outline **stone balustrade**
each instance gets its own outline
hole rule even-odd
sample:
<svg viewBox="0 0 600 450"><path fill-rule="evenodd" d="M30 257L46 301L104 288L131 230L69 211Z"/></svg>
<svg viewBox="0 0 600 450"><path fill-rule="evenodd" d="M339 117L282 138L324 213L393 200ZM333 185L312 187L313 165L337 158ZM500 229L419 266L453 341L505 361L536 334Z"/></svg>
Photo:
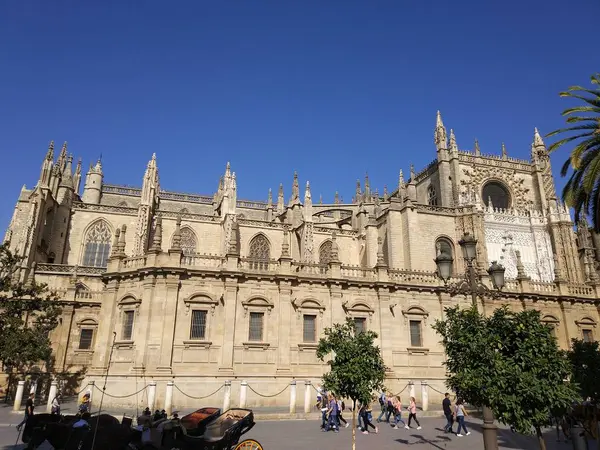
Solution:
<svg viewBox="0 0 600 450"><path fill-rule="evenodd" d="M444 285L434 271L391 269L384 267L369 268L333 263L328 265L282 260L259 261L250 259L210 254L175 255L162 254L166 259L159 264L156 255L119 258L110 261L108 270L103 268L39 263L35 273L54 275L66 274L85 276L101 276L106 273L126 272L159 266L177 267L187 270L235 271L244 274L263 274L271 276L284 275L311 278L345 280L349 282L381 283L431 289L443 289ZM503 291L506 295L514 294L589 299L600 299L600 283L546 282L524 279L506 279ZM101 292L85 291L71 294L65 290L64 295L79 300L100 300ZM455 277L448 282L453 283L460 281L460 277ZM233 265L228 264L229 259L233 261ZM489 280L485 281L491 289Z"/></svg>

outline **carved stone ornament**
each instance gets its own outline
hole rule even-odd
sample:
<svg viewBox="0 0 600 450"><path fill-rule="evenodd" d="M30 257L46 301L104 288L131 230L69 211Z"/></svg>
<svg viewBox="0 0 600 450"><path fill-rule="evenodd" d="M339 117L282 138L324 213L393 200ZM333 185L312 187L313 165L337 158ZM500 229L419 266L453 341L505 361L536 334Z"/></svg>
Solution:
<svg viewBox="0 0 600 450"><path fill-rule="evenodd" d="M249 311L253 311L262 312L266 310L269 315L274 307L274 304L264 297L254 297L248 300L242 301L242 305L244 309L244 317L247 317Z"/></svg>
<svg viewBox="0 0 600 450"><path fill-rule="evenodd" d="M404 318L405 323L407 326L411 319L416 320L421 320L424 326L428 325L427 324L427 319L429 315L429 312L419 306L411 306L406 309L402 309L402 314Z"/></svg>
<svg viewBox="0 0 600 450"><path fill-rule="evenodd" d="M364 301L358 300L351 304L348 302L344 302L342 305L347 316L352 317L359 317L368 316L371 322L373 315L375 311L369 304Z"/></svg>
<svg viewBox="0 0 600 450"><path fill-rule="evenodd" d="M500 167L490 167L475 165L469 168L463 168L463 172L464 176L461 180L461 191L463 194L474 190L476 196L481 197L481 191L487 182L496 180L501 182L509 188L513 208L525 210L531 208L533 204L529 194L529 188L525 187L524 178L514 170Z"/></svg>
<svg viewBox="0 0 600 450"><path fill-rule="evenodd" d="M323 317L325 309L321 302L313 298L309 298L301 301L294 299L292 301L292 305L297 313L297 318L301 318L303 313L311 313L318 312L319 316Z"/></svg>
<svg viewBox="0 0 600 450"><path fill-rule="evenodd" d="M140 306L142 301L130 295L125 297L118 303L119 313L120 317L122 315L123 311L128 310L134 310L137 318L139 316L139 312Z"/></svg>
<svg viewBox="0 0 600 450"><path fill-rule="evenodd" d="M216 307L219 302L206 294L194 294L185 300L184 298L185 310L185 314L188 315L192 306L198 306L210 308L211 316L214 316Z"/></svg>

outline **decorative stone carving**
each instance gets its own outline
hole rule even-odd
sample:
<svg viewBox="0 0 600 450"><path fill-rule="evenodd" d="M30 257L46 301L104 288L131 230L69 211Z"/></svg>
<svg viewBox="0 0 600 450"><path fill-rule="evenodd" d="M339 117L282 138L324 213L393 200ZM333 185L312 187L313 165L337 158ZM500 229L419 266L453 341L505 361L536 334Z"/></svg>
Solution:
<svg viewBox="0 0 600 450"><path fill-rule="evenodd" d="M475 165L469 168L463 168L464 177L461 178L461 197L473 196L473 192L478 196L485 183L489 180L498 180L504 182L510 190L513 208L524 210L530 209L533 205L529 195L529 189L524 186L524 179L516 171L501 167L490 167Z"/></svg>

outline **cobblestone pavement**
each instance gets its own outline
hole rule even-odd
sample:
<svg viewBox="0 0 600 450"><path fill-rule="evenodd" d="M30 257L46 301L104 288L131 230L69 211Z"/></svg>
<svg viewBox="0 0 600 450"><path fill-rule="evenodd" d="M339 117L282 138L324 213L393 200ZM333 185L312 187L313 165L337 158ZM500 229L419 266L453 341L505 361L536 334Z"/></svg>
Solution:
<svg viewBox="0 0 600 450"><path fill-rule="evenodd" d="M476 450L483 449L483 441L481 433L481 422L473 418L466 424L472 432L470 436L458 437L443 432L443 419L421 418L422 430L391 429L387 424L381 424L378 434L363 435L357 432L357 449L384 450L407 448L414 450ZM305 420L303 421L260 421L246 436L256 439L262 444L265 450L343 450L351 448L351 428L345 428L336 434L332 432L324 433L319 431L319 421ZM502 427L499 431L499 449L504 450L538 449L536 438L515 434ZM18 431L13 427L0 427L0 450L23 450L23 445L14 446ZM548 450L572 450L572 443L557 443L555 434L551 430L547 430L546 439ZM596 448L594 443L590 442L590 448Z"/></svg>

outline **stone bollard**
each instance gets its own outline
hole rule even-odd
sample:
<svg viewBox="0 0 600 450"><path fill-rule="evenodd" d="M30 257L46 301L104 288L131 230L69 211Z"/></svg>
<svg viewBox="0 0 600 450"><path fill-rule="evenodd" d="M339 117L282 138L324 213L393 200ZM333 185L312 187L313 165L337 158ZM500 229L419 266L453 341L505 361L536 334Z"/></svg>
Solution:
<svg viewBox="0 0 600 450"><path fill-rule="evenodd" d="M297 395L296 386L296 381L294 380L290 382L290 401L289 410L290 414L295 414L296 412L296 399Z"/></svg>
<svg viewBox="0 0 600 450"><path fill-rule="evenodd" d="M174 381L168 381L167 384L165 398L165 410L168 416L171 416L172 412L173 394Z"/></svg>
<svg viewBox="0 0 600 450"><path fill-rule="evenodd" d="M148 408L152 411L154 411L156 395L156 388L157 384L155 381L151 381L148 386Z"/></svg>
<svg viewBox="0 0 600 450"><path fill-rule="evenodd" d="M240 408L244 408L246 407L247 399L247 388L248 384L246 380L242 380L240 388L240 398L239 402Z"/></svg>
<svg viewBox="0 0 600 450"><path fill-rule="evenodd" d="M408 384L408 388L409 400L410 398L411 397L415 397L415 390L414 383L413 381L409 381Z"/></svg>
<svg viewBox="0 0 600 450"><path fill-rule="evenodd" d="M225 384L224 391L224 395L222 411L224 412L230 409L231 401L231 382L230 380L226 380L224 384Z"/></svg>
<svg viewBox="0 0 600 450"><path fill-rule="evenodd" d="M19 382L18 380L18 385L16 393L13 407L13 411L20 411L22 399L24 392L25 381L24 380L20 380Z"/></svg>
<svg viewBox="0 0 600 450"><path fill-rule="evenodd" d="M89 410L91 413L93 402L92 404L94 393L95 381L92 380L88 382L88 385L86 389L86 394L89 394L89 406L90 404Z"/></svg>
<svg viewBox="0 0 600 450"><path fill-rule="evenodd" d="M46 411L47 413L51 413L52 407L52 403L55 398L57 395L58 388L57 381L53 380L51 383L46 407Z"/></svg>
<svg viewBox="0 0 600 450"><path fill-rule="evenodd" d="M428 385L427 381L421 381L421 390L422 410L424 411L428 411Z"/></svg>
<svg viewBox="0 0 600 450"><path fill-rule="evenodd" d="M308 415L311 411L311 403L312 395L311 391L312 387L312 383L310 380L306 380L305 383L305 388L304 409L304 413Z"/></svg>

